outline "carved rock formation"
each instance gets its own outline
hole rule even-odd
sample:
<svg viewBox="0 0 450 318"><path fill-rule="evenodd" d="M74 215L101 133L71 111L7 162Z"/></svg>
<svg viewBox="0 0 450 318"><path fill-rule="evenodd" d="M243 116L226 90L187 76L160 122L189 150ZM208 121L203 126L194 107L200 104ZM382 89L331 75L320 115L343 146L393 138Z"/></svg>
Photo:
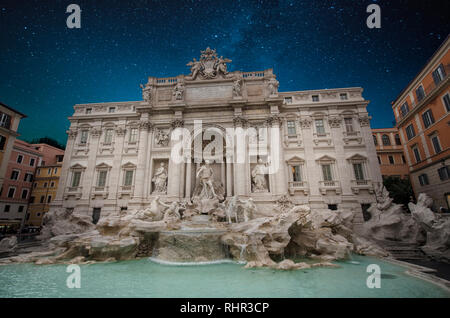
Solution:
<svg viewBox="0 0 450 318"><path fill-rule="evenodd" d="M411 211L412 216L426 233L426 244L421 247L422 251L429 256L438 260L444 261L448 263L450 262L450 217L434 213L430 208L433 202L431 198L422 192L418 197L417 204L409 203L409 208Z"/></svg>
<svg viewBox="0 0 450 318"><path fill-rule="evenodd" d="M382 186L376 190L377 203L373 203L367 211L370 213L371 217L368 221L363 223L363 235L368 238L380 241L389 240L414 243L423 243L425 239L421 230L421 229L411 215L404 212L402 205L393 203L393 199L389 197L389 193L384 186Z"/></svg>

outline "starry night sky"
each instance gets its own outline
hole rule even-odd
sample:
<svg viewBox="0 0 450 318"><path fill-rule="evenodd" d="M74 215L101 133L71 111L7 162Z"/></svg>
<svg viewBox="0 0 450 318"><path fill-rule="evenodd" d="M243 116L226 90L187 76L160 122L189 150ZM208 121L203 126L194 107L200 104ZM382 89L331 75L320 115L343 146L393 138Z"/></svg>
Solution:
<svg viewBox="0 0 450 318"><path fill-rule="evenodd" d="M285 91L360 86L364 88L363 96L371 102L368 109L373 118L371 124L373 128L391 127L393 119L391 102L419 71L450 32L450 1L411 1L403 0L381 1L366 0L350 1L313 0L307 1L158 1L74 0L66 1L20 0L8 1L0 0L0 101L28 115L20 124L21 139L50 136L65 144L69 122L66 118L73 114L73 105L79 103L141 100L140 83L145 83L148 76L166 77L190 73L185 64L200 55L200 51L209 46L217 49L218 54L233 60L227 70L255 71L273 68L280 83L279 91ZM374 2L380 4L382 16L382 29L368 29L366 25L366 6ZM66 24L66 7L73 2L81 6L81 29L67 29Z"/></svg>

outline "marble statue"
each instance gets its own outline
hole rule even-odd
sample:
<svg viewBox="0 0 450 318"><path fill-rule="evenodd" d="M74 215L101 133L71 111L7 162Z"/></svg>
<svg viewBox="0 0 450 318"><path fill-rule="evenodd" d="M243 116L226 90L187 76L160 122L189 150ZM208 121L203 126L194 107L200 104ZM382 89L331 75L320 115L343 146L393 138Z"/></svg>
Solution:
<svg viewBox="0 0 450 318"><path fill-rule="evenodd" d="M205 198L208 199L214 199L216 196L213 183L214 179L214 173L212 168L210 165L208 160L205 160L205 164L201 166L197 172L196 176L200 183L202 187L199 197L201 199Z"/></svg>
<svg viewBox="0 0 450 318"><path fill-rule="evenodd" d="M258 159L258 163L253 169L251 173L252 179L252 191L255 192L265 192L269 189L267 189L266 181L266 177L265 177L267 169L266 165L263 163L262 159Z"/></svg>
<svg viewBox="0 0 450 318"><path fill-rule="evenodd" d="M167 181L168 175L167 170L165 167L165 163L161 161L159 169L157 168L152 179L152 182L154 182L155 188L153 192L154 193L166 193L167 189Z"/></svg>
<svg viewBox="0 0 450 318"><path fill-rule="evenodd" d="M433 204L433 200L429 196L424 193L420 193L416 204L410 202L408 205L412 216L423 230L426 231L426 244L420 248L424 253L433 258L450 264L450 218L441 214L433 212L430 208Z"/></svg>
<svg viewBox="0 0 450 318"><path fill-rule="evenodd" d="M233 84L233 97L240 97L242 96L241 87L242 80L240 79L236 79Z"/></svg>
<svg viewBox="0 0 450 318"><path fill-rule="evenodd" d="M216 50L211 49L208 47L207 49L201 52L200 60L197 61L195 58L190 62L186 64L189 66L191 72L189 76L185 77L188 80L195 80L199 75L203 79L212 79L216 78L219 74L225 77L228 75L227 66L226 62L230 64L231 60L223 57L224 56L217 57Z"/></svg>
<svg viewBox="0 0 450 318"><path fill-rule="evenodd" d="M178 202L172 202L165 211L164 214L163 220L166 221L173 221L180 220L181 218L181 216L179 212L180 208L180 204L179 206Z"/></svg>
<svg viewBox="0 0 450 318"><path fill-rule="evenodd" d="M148 103L149 103L152 101L152 97L151 90L152 92L152 87L149 85L148 84L144 86L145 85L140 84L140 86L142 89L142 96L144 101Z"/></svg>
<svg viewBox="0 0 450 318"><path fill-rule="evenodd" d="M278 94L278 89L279 83L275 78L271 78L268 83L269 95L274 96Z"/></svg>
<svg viewBox="0 0 450 318"><path fill-rule="evenodd" d="M257 210L256 206L252 198L250 198L247 200L240 201L243 203L242 208L243 212L243 216L244 222L248 222L249 220L253 218L254 212L258 211Z"/></svg>
<svg viewBox="0 0 450 318"><path fill-rule="evenodd" d="M238 197L236 196L234 196L230 198L227 198L225 205L225 210L227 222L231 224L232 222L232 218L234 218L236 223L238 223L237 208L238 201Z"/></svg>
<svg viewBox="0 0 450 318"><path fill-rule="evenodd" d="M175 100L180 101L178 100L183 100L184 90L184 84L180 82L178 82L175 86L173 90L173 95Z"/></svg>
<svg viewBox="0 0 450 318"><path fill-rule="evenodd" d="M149 207L144 210L143 213L145 217L150 219L154 221L158 221L162 220L164 215L163 212L164 208L168 208L170 206L160 201L160 196L156 196L151 202Z"/></svg>
<svg viewBox="0 0 450 318"><path fill-rule="evenodd" d="M190 79L194 80L199 72L200 72L201 68L202 68L201 63L202 62L198 61L194 58L192 62L187 63L187 67L188 66L192 67L190 69L191 73L190 75Z"/></svg>
<svg viewBox="0 0 450 318"><path fill-rule="evenodd" d="M156 140L156 144L157 144L164 147L168 146L169 140L169 135L162 130L158 129L156 132L156 137L155 135Z"/></svg>

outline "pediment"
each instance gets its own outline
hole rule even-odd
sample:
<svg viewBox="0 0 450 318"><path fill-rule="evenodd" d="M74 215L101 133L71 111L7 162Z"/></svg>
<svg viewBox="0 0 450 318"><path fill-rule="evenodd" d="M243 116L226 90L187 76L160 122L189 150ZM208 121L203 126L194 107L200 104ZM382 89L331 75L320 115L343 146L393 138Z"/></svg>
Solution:
<svg viewBox="0 0 450 318"><path fill-rule="evenodd" d="M359 154L354 154L354 155L346 159L349 161L366 161L367 159L368 158L364 156Z"/></svg>
<svg viewBox="0 0 450 318"><path fill-rule="evenodd" d="M336 159L327 155L323 155L323 156L317 159L316 160L316 161L321 162L334 162Z"/></svg>
<svg viewBox="0 0 450 318"><path fill-rule="evenodd" d="M98 169L103 169L101 168L106 169L110 169L111 167L111 166L103 162L96 165L97 170Z"/></svg>
<svg viewBox="0 0 450 318"><path fill-rule="evenodd" d="M76 170L82 170L86 169L86 167L81 165L81 164L78 163L73 165L69 168L71 169Z"/></svg>
<svg viewBox="0 0 450 318"><path fill-rule="evenodd" d="M131 162L128 162L124 164L123 163L122 168L136 168L136 165L135 164Z"/></svg>
<svg viewBox="0 0 450 318"><path fill-rule="evenodd" d="M305 160L297 156L294 156L285 161L288 163L304 163L305 161Z"/></svg>

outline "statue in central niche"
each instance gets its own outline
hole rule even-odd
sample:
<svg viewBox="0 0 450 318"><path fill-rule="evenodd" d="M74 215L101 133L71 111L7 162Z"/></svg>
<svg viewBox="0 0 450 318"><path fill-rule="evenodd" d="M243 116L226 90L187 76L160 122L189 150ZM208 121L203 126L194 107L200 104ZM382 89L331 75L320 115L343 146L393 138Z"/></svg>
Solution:
<svg viewBox="0 0 450 318"><path fill-rule="evenodd" d="M214 180L214 173L213 169L210 164L209 160L205 160L205 163L197 170L196 177L197 181L192 200L195 206L197 211L203 214L208 214L217 209L220 201L224 199L224 192L223 185L220 181Z"/></svg>
<svg viewBox="0 0 450 318"><path fill-rule="evenodd" d="M199 196L200 199L213 199L217 196L214 190L213 180L214 182L214 173L212 168L210 165L208 160L206 160L204 165L201 166L197 173L197 178L200 182L202 189Z"/></svg>

